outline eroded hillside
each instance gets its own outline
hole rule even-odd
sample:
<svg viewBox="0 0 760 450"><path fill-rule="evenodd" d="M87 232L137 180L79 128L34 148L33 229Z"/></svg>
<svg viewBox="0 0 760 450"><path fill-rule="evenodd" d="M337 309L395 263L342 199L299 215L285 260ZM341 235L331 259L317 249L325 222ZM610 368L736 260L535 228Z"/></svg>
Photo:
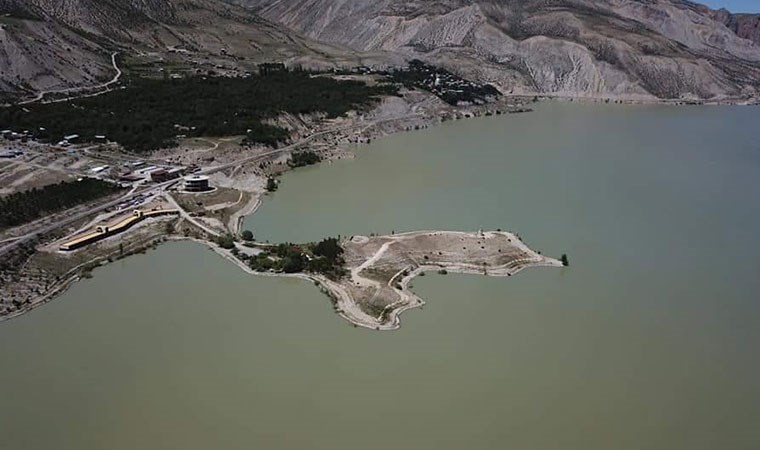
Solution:
<svg viewBox="0 0 760 450"><path fill-rule="evenodd" d="M380 50L399 53L445 66L466 76L495 83L506 93L546 93L571 96L610 96L703 99L738 98L757 95L760 84L760 46L741 37L696 5L678 0L656 0L641 2L618 0L444 0L422 1L380 0L238 0L264 17L318 40L347 46L360 51Z"/></svg>
<svg viewBox="0 0 760 450"><path fill-rule="evenodd" d="M6 99L23 98L40 91L53 91L79 86L95 85L113 76L111 54L118 50L122 56L147 55L160 62L170 52L188 63L192 62L205 71L201 63L248 68L259 62L275 60L317 65L341 63L346 54L330 46L318 44L260 18L249 11L217 0L0 0L0 90Z"/></svg>
<svg viewBox="0 0 760 450"><path fill-rule="evenodd" d="M260 62L275 61L318 67L356 66L360 64L397 65L414 58L444 67L464 77L496 85L504 93L639 99L699 99L740 101L757 97L760 90L760 19L752 15L736 15L682 0L226 0L0 0L0 91L5 101L32 97L42 91L56 91L78 86L96 86L114 75L110 56L117 50L128 64L132 55L144 58L137 63L153 71L162 63L169 67L186 64L185 72L202 73L221 68L226 75L242 74ZM172 61L164 60L168 52L174 52Z"/></svg>

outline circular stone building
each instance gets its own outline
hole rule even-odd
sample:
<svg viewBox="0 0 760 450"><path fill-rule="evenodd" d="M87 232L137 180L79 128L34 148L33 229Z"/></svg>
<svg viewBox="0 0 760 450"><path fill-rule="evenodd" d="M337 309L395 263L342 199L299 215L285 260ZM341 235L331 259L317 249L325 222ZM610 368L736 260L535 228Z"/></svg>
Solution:
<svg viewBox="0 0 760 450"><path fill-rule="evenodd" d="M211 190L209 183L209 177L201 175L191 175L184 178L184 183L185 191L190 192L205 192Z"/></svg>

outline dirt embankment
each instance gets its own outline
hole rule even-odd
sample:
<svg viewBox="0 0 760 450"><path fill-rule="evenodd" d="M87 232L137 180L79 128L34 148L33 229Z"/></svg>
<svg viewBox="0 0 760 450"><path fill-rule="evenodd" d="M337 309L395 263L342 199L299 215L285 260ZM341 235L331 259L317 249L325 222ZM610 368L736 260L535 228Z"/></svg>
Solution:
<svg viewBox="0 0 760 450"><path fill-rule="evenodd" d="M419 231L388 236L370 237L356 236L342 243L345 253L346 265L350 275L339 281L321 280L330 295L335 299L337 312L359 326L381 330L397 329L400 325L400 313L412 308L422 306L425 302L408 288L413 278L427 272L436 271L442 275L451 272L495 276L511 276L528 267L562 267L562 263L558 260L544 256L532 250L513 233L494 231L472 233L449 231Z"/></svg>

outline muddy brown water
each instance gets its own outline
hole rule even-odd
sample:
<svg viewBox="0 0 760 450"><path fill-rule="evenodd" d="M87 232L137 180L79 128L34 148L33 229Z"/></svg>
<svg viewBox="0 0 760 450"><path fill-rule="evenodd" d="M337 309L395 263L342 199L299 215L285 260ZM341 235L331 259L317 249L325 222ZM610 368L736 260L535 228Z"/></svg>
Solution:
<svg viewBox="0 0 760 450"><path fill-rule="evenodd" d="M304 241L329 236L422 229L504 228L518 232L529 245L550 255L570 254L570 269L531 269L511 278L431 274L412 283L428 305L405 314L400 332L378 333L354 328L332 313L328 300L306 281L248 276L200 245L178 242L95 271L95 278L78 283L59 299L20 318L0 324L0 450L74 449L423 449L754 450L760 447L760 180L760 109L725 107L687 108L648 106L622 107L544 104L531 114L470 120L388 138L358 149L358 159L300 170L285 176L280 190L246 223L262 241Z"/></svg>

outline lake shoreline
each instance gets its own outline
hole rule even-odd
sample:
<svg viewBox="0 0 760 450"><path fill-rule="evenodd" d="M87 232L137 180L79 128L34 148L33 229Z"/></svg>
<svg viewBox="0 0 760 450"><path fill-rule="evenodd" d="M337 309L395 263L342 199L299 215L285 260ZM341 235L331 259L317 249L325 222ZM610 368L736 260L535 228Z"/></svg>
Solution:
<svg viewBox="0 0 760 450"><path fill-rule="evenodd" d="M413 279L426 273L438 272L440 274L452 273L498 277L511 277L528 268L535 267L546 267L563 268L562 261L544 256L531 249L514 233L494 231L471 233L455 231L423 230L369 238L361 236L355 236L342 242L341 246L346 248L353 243L367 244L370 239L380 240L386 242L380 249L361 265L350 268L349 275L336 280L323 275L309 272L293 273L280 273L255 271L232 253L210 242L196 239L189 239L207 247L248 274L259 276L293 278L310 281L332 300L335 311L338 315L355 326L378 331L392 331L401 328L400 315L409 310L424 306L426 302L411 290L410 284ZM410 266L404 266L384 285L359 275L375 262L372 258L380 258L394 244L399 244L403 241L432 236L452 239L466 236L484 243L490 239L506 241L521 253L522 259L512 258L497 266L488 266L474 258L470 259L463 257L450 262L431 262ZM398 300L385 306L379 316L373 316L363 309L355 285L372 289L374 299L383 288L397 296ZM399 253L390 255L391 259L397 258Z"/></svg>
<svg viewBox="0 0 760 450"><path fill-rule="evenodd" d="M429 110L417 111L413 116L415 121L410 121L410 116L383 118L367 124L351 118L349 129L361 132L366 142L398 134L404 132L420 130L440 125L446 122L466 119L533 112L529 105L536 102L540 103L549 101L587 103L608 103L608 99L584 97L580 98L569 98L545 96L530 97L526 96L505 96L494 103L456 107L448 105L440 105ZM16 317L34 309L56 298L68 289L69 285L81 278L82 270L78 274L68 271L57 281L48 280L49 285L45 291L23 303L22 307L0 316L0 322ZM225 225L227 230L235 235L241 235L245 221L256 213L263 204L263 194L250 191L253 195L250 201L234 214ZM623 104L658 105L681 106L676 100L647 99L619 101ZM94 267L107 264L109 258L114 259L112 250L107 256L98 255L81 264L77 268L85 267L89 270ZM178 236L162 233L154 238L160 240L175 240ZM345 157L343 151L322 160L327 162ZM322 133L330 125L324 123L322 127L314 130L315 135ZM125 235L124 240L129 246L134 246L130 235ZM284 165L278 174L294 170ZM378 109L381 118L384 113L381 105ZM231 179L244 177L237 173ZM408 105L416 105L423 102L417 103L411 101ZM336 147L347 144L341 141Z"/></svg>

